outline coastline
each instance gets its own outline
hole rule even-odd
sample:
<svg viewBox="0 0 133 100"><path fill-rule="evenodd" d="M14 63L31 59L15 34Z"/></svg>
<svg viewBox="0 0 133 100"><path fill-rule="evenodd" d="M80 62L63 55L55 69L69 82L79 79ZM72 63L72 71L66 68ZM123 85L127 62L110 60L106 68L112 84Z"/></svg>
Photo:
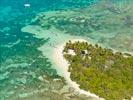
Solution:
<svg viewBox="0 0 133 100"><path fill-rule="evenodd" d="M79 41L81 42L85 41L83 42L87 42L89 43L88 41L80 37L68 35L69 34L61 34L63 33L59 31L53 28L54 29L48 30L42 30L41 27L37 26L30 26L30 25L28 26L23 28L22 30L23 32L27 32L31 33L35 35L35 37L40 38L45 38L45 39L49 37L50 37L50 41L47 43L39 47L38 50L42 52L42 54L48 58L49 58L50 61L52 61L53 67L57 71L58 75L63 76L66 81L67 85L71 88L72 87L75 91L75 93L83 94L89 97L94 97L95 100L104 100L100 98L95 94L93 94L88 91L83 90L79 88L79 85L75 82L71 80L70 76L70 72L68 72L68 69L69 63L64 59L63 54L62 52L67 41L71 40L71 42ZM48 44L54 44L54 47L53 47Z"/></svg>
<svg viewBox="0 0 133 100"><path fill-rule="evenodd" d="M22 29L23 32L28 32L34 34L35 37L39 38L43 38L45 39L50 38L50 40L46 43L38 48L38 50L42 52L43 55L47 57L51 61L52 65L53 68L56 69L57 73L65 79L68 86L71 88L71 87L75 89L75 93L83 94L89 97L94 97L95 100L103 100L103 99L99 97L95 94L90 93L89 91L85 91L81 89L80 89L78 84L75 83L77 82L72 81L70 77L70 72L68 72L68 69L69 63L64 59L63 54L62 52L67 41L68 42L70 39L72 43L73 42L78 41L83 42L83 41L88 43L89 44L91 43L93 45L98 42L93 41L90 39L80 37L76 36L72 36L68 34L63 33L60 31L54 28L53 28L49 30L44 30L39 26L28 26ZM115 52L114 53L118 51L119 50L111 49ZM98 43L98 45L99 45L103 47L105 46ZM133 100L132 98L131 100ZM53 46L50 46L51 45Z"/></svg>
<svg viewBox="0 0 133 100"><path fill-rule="evenodd" d="M68 68L69 64L64 58L63 56L63 52L62 52L64 48L66 42L64 43L63 43L59 45L57 45L57 48L54 48L53 53L53 61L56 65L57 66L58 66L60 70L61 68L62 73L61 77L62 76L65 78L66 82L70 87L74 88L75 92L78 92L80 94L85 94L86 96L90 96L95 98L99 100L103 100L105 99L101 98L95 94L91 93L88 91L83 90L79 88L79 85L75 82L71 80L70 76L70 72L68 72ZM81 42L85 42L90 43L86 40L82 39L70 39L72 43L77 41Z"/></svg>

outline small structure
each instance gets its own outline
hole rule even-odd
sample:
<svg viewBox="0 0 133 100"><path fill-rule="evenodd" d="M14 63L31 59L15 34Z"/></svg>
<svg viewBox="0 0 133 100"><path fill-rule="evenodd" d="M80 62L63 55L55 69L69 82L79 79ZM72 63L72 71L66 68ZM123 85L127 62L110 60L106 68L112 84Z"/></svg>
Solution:
<svg viewBox="0 0 133 100"><path fill-rule="evenodd" d="M72 56L76 55L74 51L75 50L69 49L68 52L68 54L71 54Z"/></svg>

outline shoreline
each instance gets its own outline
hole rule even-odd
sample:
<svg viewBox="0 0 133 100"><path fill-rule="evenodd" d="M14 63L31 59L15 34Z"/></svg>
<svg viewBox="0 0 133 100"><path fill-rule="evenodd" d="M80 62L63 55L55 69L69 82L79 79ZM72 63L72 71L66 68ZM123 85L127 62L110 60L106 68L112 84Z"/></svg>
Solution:
<svg viewBox="0 0 133 100"><path fill-rule="evenodd" d="M53 65L52 64L52 68L56 69L58 75L63 76L66 81L67 85L71 88L71 87L75 89L75 93L83 94L89 97L94 97L94 99L99 100L106 100L102 98L101 99L98 95L88 92L90 91L87 91L80 89L78 84L75 82L71 80L70 76L70 72L68 72L68 69L69 63L64 59L63 54L62 52L67 41L68 43L70 39L72 43L73 42L78 41L83 42L83 41L88 43L89 44L95 45L98 42L93 41L90 39L83 37L77 36L73 36L63 33L60 31L54 28L53 28L49 30L42 30L40 26L27 26L22 29L23 32L28 32L34 34L35 37L39 38L43 38L45 39L50 38L50 41L47 41L49 42L39 47L38 46L38 50L42 52L42 54L48 58L49 58L49 59ZM111 49L112 49L114 53L118 51L119 50L117 50L110 48ZM103 45L98 43L98 45L99 45L106 48L107 47ZM53 44L51 47L50 44ZM133 53L128 53L131 54ZM124 53L123 51L122 53ZM132 98L131 100L133 100Z"/></svg>
<svg viewBox="0 0 133 100"><path fill-rule="evenodd" d="M83 90L79 88L79 85L75 82L71 80L70 76L70 72L68 72L69 63L67 62L63 56L63 53L62 52L66 43L67 42L62 43L61 45L57 45L57 49L56 47L53 51L53 61L56 65L56 67L57 65L60 70L61 68L62 74L59 75L62 76L65 78L66 82L70 87L74 88L75 92L78 92L80 94L85 94L86 96L90 96L95 98L99 100L103 100L105 99L101 98L95 94L91 93L88 91ZM72 43L77 41L81 42L85 42L90 43L86 40L84 39L70 39L70 40Z"/></svg>
<svg viewBox="0 0 133 100"><path fill-rule="evenodd" d="M62 52L67 41L68 42L70 39L72 43L73 42L78 41L82 42L86 42L88 41L80 37L67 35L68 34L60 34L61 32L55 29L47 30L43 30L38 26L28 26L22 29L23 32L28 32L33 34L38 38L46 38L50 37L51 39L51 41L47 42L49 43L43 45L38 48L38 50L42 52L42 54L48 58L51 62L52 60L53 68L56 69L58 75L63 76L66 81L67 85L71 88L72 87L75 91L75 93L83 94L89 97L93 97L97 100L102 100L104 99L100 99L96 94L93 94L88 91L83 90L79 88L79 85L75 82L71 80L70 76L70 72L68 72L69 63L64 59L63 54ZM53 44L57 47L52 47L48 45L51 44ZM52 33L50 32L54 32L54 34ZM34 30L31 30L32 29ZM37 31L38 30L40 31Z"/></svg>

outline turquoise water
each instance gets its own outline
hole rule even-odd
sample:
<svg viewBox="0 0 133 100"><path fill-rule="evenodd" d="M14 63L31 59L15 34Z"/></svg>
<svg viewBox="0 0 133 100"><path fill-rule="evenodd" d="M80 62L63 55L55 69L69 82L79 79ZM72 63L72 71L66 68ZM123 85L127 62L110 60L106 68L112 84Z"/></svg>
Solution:
<svg viewBox="0 0 133 100"><path fill-rule="evenodd" d="M40 32L33 25L37 25L41 27L40 29L47 30L54 32L50 27L54 27L62 33L60 34L66 34L73 38L74 36L81 37L100 44L105 46L111 48L121 51L133 52L133 12L133 4L132 0L110 0L110 2L106 2L99 0L21 0L0 0L0 61L0 100L62 100L92 100L92 98L87 98L84 96L74 95L66 85L65 81L62 77L58 75L57 70L51 66L54 66L50 58L47 54L49 54L47 50L38 50L38 48L49 43L61 42L67 38L66 35L61 35L61 37L54 38L52 35L44 36L42 31L42 37L33 35ZM30 25L34 27L24 32L20 30L28 25ZM32 5L29 7L25 7L24 4L29 3ZM47 16L43 19L39 19L42 15ZM82 23L83 19L87 20L86 23ZM76 22L71 21L72 17ZM52 12L51 16L48 12ZM80 14L84 18L79 17ZM53 80L55 79L60 79L57 81ZM118 18L118 21L113 19ZM65 16L60 15L63 13ZM51 47L47 49L52 49Z"/></svg>

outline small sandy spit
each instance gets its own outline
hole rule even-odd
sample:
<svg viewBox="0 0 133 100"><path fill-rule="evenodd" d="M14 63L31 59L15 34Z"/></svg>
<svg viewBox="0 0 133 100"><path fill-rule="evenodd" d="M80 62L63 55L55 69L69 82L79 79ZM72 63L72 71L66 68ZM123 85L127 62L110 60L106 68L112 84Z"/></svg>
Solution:
<svg viewBox="0 0 133 100"><path fill-rule="evenodd" d="M80 94L85 94L85 95L97 98L99 100L105 100L103 98L99 98L97 95L93 94L88 91L83 90L79 88L79 85L75 82L73 82L70 78L70 72L68 72L68 68L69 64L64 58L63 56L63 52L62 52L66 43L62 43L62 44L55 47L58 47L53 50L53 54L54 64L55 62L56 66L61 67L58 69L61 69L62 73L61 77L62 75L66 80L67 84ZM72 43L77 41L82 42L88 42L86 40L82 39L75 39L71 40Z"/></svg>

